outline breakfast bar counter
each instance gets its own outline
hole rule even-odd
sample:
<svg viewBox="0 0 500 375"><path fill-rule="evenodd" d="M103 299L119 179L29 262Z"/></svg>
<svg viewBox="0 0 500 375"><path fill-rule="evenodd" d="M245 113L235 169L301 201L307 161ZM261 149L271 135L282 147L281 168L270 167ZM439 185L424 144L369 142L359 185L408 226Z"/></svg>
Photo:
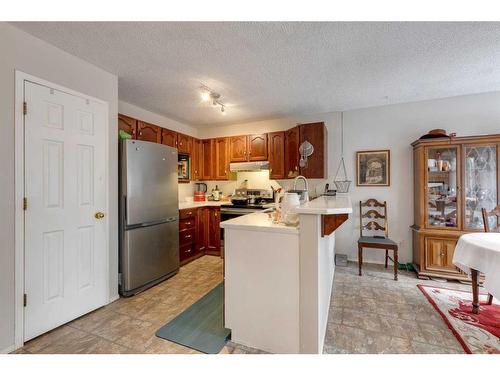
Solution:
<svg viewBox="0 0 500 375"><path fill-rule="evenodd" d="M220 224L225 232L225 326L232 330L231 341L273 353L322 353L328 315L334 273L335 229L342 224L353 211L348 195L334 197L321 197L300 206L295 209L299 216L299 227L293 227L273 223L266 213L255 213L225 221Z"/></svg>

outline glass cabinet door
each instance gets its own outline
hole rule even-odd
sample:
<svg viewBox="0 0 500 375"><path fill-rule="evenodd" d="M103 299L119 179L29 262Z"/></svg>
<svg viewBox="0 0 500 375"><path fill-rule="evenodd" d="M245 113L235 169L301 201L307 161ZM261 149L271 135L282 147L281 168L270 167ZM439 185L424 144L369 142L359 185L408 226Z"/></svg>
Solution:
<svg viewBox="0 0 500 375"><path fill-rule="evenodd" d="M464 175L465 211L464 223L465 229L472 230L470 229L482 230L484 228L481 209L485 208L489 211L493 209L497 204L497 145L466 145L464 148L464 155L465 171ZM489 225L496 226L495 217L491 217L492 222Z"/></svg>
<svg viewBox="0 0 500 375"><path fill-rule="evenodd" d="M426 183L427 217L427 225L432 227L457 228L459 223L457 205L457 185L458 181L457 164L458 147L433 147L427 149L427 179Z"/></svg>

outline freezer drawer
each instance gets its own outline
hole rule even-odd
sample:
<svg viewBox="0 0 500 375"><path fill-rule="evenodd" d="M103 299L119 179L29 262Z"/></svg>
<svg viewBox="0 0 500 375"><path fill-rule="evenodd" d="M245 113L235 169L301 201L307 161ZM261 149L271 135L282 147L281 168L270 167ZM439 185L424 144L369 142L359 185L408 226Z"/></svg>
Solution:
<svg viewBox="0 0 500 375"><path fill-rule="evenodd" d="M128 294L132 291L142 287L175 272L179 269L179 234L178 221L171 222L124 231L123 247L121 254L121 265L122 281L121 290L122 294Z"/></svg>

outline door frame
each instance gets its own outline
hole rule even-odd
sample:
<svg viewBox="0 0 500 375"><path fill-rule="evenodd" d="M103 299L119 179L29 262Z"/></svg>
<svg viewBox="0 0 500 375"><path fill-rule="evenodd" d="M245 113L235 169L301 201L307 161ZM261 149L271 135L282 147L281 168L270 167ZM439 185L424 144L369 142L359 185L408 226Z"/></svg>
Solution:
<svg viewBox="0 0 500 375"><path fill-rule="evenodd" d="M25 233L24 219L25 213L23 206L25 180L24 167L25 162L24 125L24 83L27 81L61 91L68 94L103 104L105 108L106 127L104 143L105 167L105 212L109 213L109 135L109 103L100 99L86 95L71 89L17 70L15 70L15 108L14 117L15 147L15 324L14 339L15 349L21 348L24 344L24 315L25 265L24 261L25 251L24 245ZM110 293L110 276L109 261L110 255L109 242L110 228L109 219L105 221L106 285L109 303L112 297Z"/></svg>

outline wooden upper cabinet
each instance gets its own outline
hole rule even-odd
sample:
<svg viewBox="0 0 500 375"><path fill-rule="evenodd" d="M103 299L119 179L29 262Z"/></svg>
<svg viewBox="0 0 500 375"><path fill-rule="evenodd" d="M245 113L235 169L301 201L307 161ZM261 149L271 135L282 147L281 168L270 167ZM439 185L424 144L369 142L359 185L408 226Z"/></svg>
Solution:
<svg viewBox="0 0 500 375"><path fill-rule="evenodd" d="M229 156L228 158L229 150L229 138L216 138L215 141L215 178L221 180L227 180L229 175Z"/></svg>
<svg viewBox="0 0 500 375"><path fill-rule="evenodd" d="M269 177L272 179L281 179L285 178L285 132L282 131L278 132L268 133L268 149L269 171Z"/></svg>
<svg viewBox="0 0 500 375"><path fill-rule="evenodd" d="M255 135L249 135L247 143L248 145L248 161L263 161L268 160L268 134L257 134Z"/></svg>
<svg viewBox="0 0 500 375"><path fill-rule="evenodd" d="M298 151L300 139L299 130L298 126L285 131L285 178L292 178L296 177L299 173L299 151Z"/></svg>
<svg viewBox="0 0 500 375"><path fill-rule="evenodd" d="M230 137L229 141L229 145L230 161L233 162L244 162L248 160L247 149L248 148L247 143L248 138L245 134L245 136L238 136Z"/></svg>
<svg viewBox="0 0 500 375"><path fill-rule="evenodd" d="M155 125L140 121L138 121L137 128L137 139L140 140L152 142L161 143L161 128Z"/></svg>
<svg viewBox="0 0 500 375"><path fill-rule="evenodd" d="M181 153L187 154L191 154L193 146L193 138L189 136L184 134L178 133L177 136L177 142L178 152Z"/></svg>
<svg viewBox="0 0 500 375"><path fill-rule="evenodd" d="M215 175L214 170L215 164L214 139L203 139L202 142L202 173L201 180L215 180Z"/></svg>
<svg viewBox="0 0 500 375"><path fill-rule="evenodd" d="M120 114L118 114L118 129L124 131L132 136L132 139L137 139L137 120L133 118Z"/></svg>
<svg viewBox="0 0 500 375"><path fill-rule="evenodd" d="M192 180L200 180L202 176L202 160L203 162L202 155L202 141L198 139L193 139L193 143L191 157L191 176Z"/></svg>
<svg viewBox="0 0 500 375"><path fill-rule="evenodd" d="M309 141L314 147L314 152L307 160L307 165L304 167L300 167L300 174L307 178L327 178L327 132L325 124L322 122L317 123L303 124L299 126L299 133L300 137L299 146L305 141Z"/></svg>
<svg viewBox="0 0 500 375"><path fill-rule="evenodd" d="M164 128L162 129L161 142L162 144L173 147L177 147L177 133L174 131Z"/></svg>

